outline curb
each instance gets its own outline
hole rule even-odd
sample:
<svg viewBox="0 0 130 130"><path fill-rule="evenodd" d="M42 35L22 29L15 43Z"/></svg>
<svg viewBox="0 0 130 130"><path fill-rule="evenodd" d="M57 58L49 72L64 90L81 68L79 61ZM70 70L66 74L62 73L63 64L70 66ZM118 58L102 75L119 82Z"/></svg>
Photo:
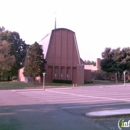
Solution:
<svg viewBox="0 0 130 130"><path fill-rule="evenodd" d="M90 112L85 114L86 116L93 117L101 117L114 116L125 115L129 115L130 113L130 109L118 109L116 110L112 110L100 111Z"/></svg>

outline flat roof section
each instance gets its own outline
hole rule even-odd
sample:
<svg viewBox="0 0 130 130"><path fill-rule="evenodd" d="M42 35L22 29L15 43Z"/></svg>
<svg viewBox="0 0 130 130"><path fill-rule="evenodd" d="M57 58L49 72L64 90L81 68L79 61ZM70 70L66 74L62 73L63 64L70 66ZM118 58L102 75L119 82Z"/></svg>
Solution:
<svg viewBox="0 0 130 130"><path fill-rule="evenodd" d="M85 114L86 116L93 117L101 117L112 116L125 115L129 115L130 113L130 109L118 109L116 110L110 110L100 111L90 112Z"/></svg>

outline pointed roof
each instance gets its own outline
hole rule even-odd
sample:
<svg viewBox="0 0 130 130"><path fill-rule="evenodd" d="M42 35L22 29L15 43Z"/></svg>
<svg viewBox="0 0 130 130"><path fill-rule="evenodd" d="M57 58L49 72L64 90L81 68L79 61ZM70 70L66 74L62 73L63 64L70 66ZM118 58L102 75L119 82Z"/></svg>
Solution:
<svg viewBox="0 0 130 130"><path fill-rule="evenodd" d="M56 28L56 17L55 19L55 30Z"/></svg>
<svg viewBox="0 0 130 130"><path fill-rule="evenodd" d="M42 45L43 50L44 58L46 58L49 46L51 35L53 32L53 31L60 30L64 30L64 29L74 33L74 37L75 43L74 41L77 52L78 56L79 64L82 64L83 66L84 62L80 57L79 51L77 43L77 41L76 37L75 32L69 29L63 28L58 28L53 30L52 31L52 32L47 34L43 37L39 43L41 45Z"/></svg>
<svg viewBox="0 0 130 130"><path fill-rule="evenodd" d="M43 52L44 56L45 59L46 57L46 56L49 44L51 33L46 34L40 41L39 44L42 45Z"/></svg>

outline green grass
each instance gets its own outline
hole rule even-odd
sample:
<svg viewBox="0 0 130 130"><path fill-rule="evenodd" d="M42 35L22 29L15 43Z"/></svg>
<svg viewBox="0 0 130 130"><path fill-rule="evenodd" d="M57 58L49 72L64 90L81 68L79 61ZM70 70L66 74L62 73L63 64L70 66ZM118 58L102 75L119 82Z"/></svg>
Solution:
<svg viewBox="0 0 130 130"><path fill-rule="evenodd" d="M41 83L35 83L37 84L31 83L17 82L0 82L0 90L4 90L15 89L42 89L43 88L43 84ZM55 83L51 83L49 84L45 84L45 88L59 88L68 87L72 87L72 84L67 84Z"/></svg>
<svg viewBox="0 0 130 130"><path fill-rule="evenodd" d="M39 83L33 84L35 83L31 83L17 82L1 82L0 85L0 90L16 89L41 89L43 88L43 84L41 83L37 84ZM115 85L113 84L117 85L116 84L115 82L109 81L102 81L98 80L100 81L95 81L92 83L85 84L79 85L77 86L94 86L98 85L96 86L101 85ZM49 84L45 84L45 88L61 88L70 87L74 86L71 84L67 84L55 83L51 83ZM124 84L122 83L116 83L118 84Z"/></svg>
<svg viewBox="0 0 130 130"><path fill-rule="evenodd" d="M0 85L0 90L2 90L7 89L5 90L10 89L30 89L28 88L32 89L30 88L35 88L39 89L37 88L42 88L41 85L41 84L25 83L23 82L1 82Z"/></svg>
<svg viewBox="0 0 130 130"><path fill-rule="evenodd" d="M117 82L111 81L103 81L105 80L101 81L103 80L99 81L101 80L97 81L99 80L93 82L94 85L102 84L103 85L108 85L117 84L115 83ZM120 83L116 83L118 84L120 84Z"/></svg>
<svg viewBox="0 0 130 130"><path fill-rule="evenodd" d="M114 85L123 84L121 82L117 83L114 81L110 81L100 80L96 80L94 81L92 82L94 83L90 83L81 85L82 86L92 86L105 85Z"/></svg>

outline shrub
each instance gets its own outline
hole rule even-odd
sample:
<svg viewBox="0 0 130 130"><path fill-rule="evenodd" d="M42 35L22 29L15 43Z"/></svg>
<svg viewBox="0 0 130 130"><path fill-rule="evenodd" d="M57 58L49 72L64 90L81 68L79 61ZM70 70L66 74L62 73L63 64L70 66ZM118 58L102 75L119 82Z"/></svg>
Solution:
<svg viewBox="0 0 130 130"><path fill-rule="evenodd" d="M97 80L104 80L104 78L100 76L100 77L97 78Z"/></svg>
<svg viewBox="0 0 130 130"><path fill-rule="evenodd" d="M88 84L93 83L93 81L84 81L84 84Z"/></svg>
<svg viewBox="0 0 130 130"><path fill-rule="evenodd" d="M67 85L68 84L72 84L72 80L66 80Z"/></svg>
<svg viewBox="0 0 130 130"><path fill-rule="evenodd" d="M53 83L61 83L72 84L72 80L65 80L53 79Z"/></svg>
<svg viewBox="0 0 130 130"><path fill-rule="evenodd" d="M60 80L56 79L53 79L53 83L60 83Z"/></svg>

